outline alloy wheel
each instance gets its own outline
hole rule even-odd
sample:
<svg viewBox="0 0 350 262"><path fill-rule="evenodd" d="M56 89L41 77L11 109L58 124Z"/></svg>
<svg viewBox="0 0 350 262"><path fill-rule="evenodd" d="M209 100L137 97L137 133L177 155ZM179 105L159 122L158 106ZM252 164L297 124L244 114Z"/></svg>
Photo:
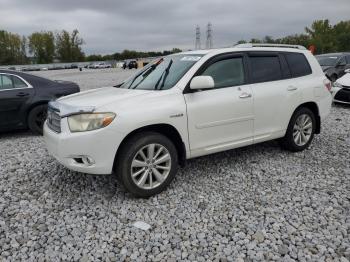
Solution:
<svg viewBox="0 0 350 262"><path fill-rule="evenodd" d="M303 146L308 143L311 137L313 129L313 124L312 120L310 116L306 114L301 114L297 119L294 125L293 130L293 137L295 144L299 146Z"/></svg>
<svg viewBox="0 0 350 262"><path fill-rule="evenodd" d="M171 169L171 157L169 152L167 148L162 145L158 144L148 144L140 149L135 155L132 161L131 166L131 176L133 181L139 188L148 190L153 189L161 185L165 181L169 174Z"/></svg>

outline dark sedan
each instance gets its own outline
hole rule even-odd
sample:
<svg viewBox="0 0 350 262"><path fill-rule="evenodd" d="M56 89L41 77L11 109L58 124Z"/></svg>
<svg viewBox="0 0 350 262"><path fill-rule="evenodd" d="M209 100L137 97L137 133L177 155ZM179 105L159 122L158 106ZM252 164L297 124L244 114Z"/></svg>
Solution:
<svg viewBox="0 0 350 262"><path fill-rule="evenodd" d="M350 68L350 53L329 53L331 54L327 54L317 55L316 57L324 72L327 77L333 82L334 82L345 74L345 70Z"/></svg>
<svg viewBox="0 0 350 262"><path fill-rule="evenodd" d="M79 86L75 83L66 81L54 81L26 73L8 70L0 70L0 131L7 131L17 129L29 128L35 133L42 134L42 130L43 124L46 118L47 108L47 103L51 100L67 95L79 92L80 90Z"/></svg>

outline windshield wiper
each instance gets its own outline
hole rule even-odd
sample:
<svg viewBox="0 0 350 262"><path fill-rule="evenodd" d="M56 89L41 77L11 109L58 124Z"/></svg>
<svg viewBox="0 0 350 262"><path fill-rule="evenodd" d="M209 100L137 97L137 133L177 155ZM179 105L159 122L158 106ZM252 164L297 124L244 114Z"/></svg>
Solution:
<svg viewBox="0 0 350 262"><path fill-rule="evenodd" d="M142 71L134 77L132 81L128 87L128 89L130 89L137 78L142 75L143 76L145 77L146 76L150 74L159 64L154 64L152 65L146 69Z"/></svg>
<svg viewBox="0 0 350 262"><path fill-rule="evenodd" d="M165 81L169 73L169 71L173 63L173 62L172 58L169 62L168 66L167 67L163 72L157 82L154 88L156 91L158 88L158 86L161 80L163 79L162 83L160 87L160 90L164 87Z"/></svg>

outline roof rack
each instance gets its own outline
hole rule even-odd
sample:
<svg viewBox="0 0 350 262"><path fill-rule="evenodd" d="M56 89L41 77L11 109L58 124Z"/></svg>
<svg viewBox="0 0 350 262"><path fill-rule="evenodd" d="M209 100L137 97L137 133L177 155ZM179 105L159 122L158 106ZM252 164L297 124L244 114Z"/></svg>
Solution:
<svg viewBox="0 0 350 262"><path fill-rule="evenodd" d="M298 45L279 44L259 43L246 43L244 44L239 44L234 46L234 47L243 48L263 47L269 47L292 48L304 50L306 50L306 48L304 46Z"/></svg>

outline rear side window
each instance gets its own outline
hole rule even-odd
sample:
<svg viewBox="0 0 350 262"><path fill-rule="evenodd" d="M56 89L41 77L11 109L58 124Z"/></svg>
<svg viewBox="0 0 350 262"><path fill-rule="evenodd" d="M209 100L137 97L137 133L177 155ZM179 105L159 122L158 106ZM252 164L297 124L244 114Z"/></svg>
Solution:
<svg viewBox="0 0 350 262"><path fill-rule="evenodd" d="M251 75L252 81L253 83L264 82L273 81L282 79L282 72L280 63L279 58L278 56L251 56L250 58L251 70Z"/></svg>
<svg viewBox="0 0 350 262"><path fill-rule="evenodd" d="M24 88L28 86L22 81L22 80L15 76L12 76L12 77L14 88Z"/></svg>
<svg viewBox="0 0 350 262"><path fill-rule="evenodd" d="M308 75L312 73L311 68L304 54L298 53L286 53L284 54L290 69L293 78L294 77L299 77Z"/></svg>
<svg viewBox="0 0 350 262"><path fill-rule="evenodd" d="M236 58L231 58L219 61L212 64L208 66L202 74L202 75L207 76L211 76L213 79L215 84L215 88L220 88L241 85L245 83L244 71L243 58L241 57L234 57Z"/></svg>

